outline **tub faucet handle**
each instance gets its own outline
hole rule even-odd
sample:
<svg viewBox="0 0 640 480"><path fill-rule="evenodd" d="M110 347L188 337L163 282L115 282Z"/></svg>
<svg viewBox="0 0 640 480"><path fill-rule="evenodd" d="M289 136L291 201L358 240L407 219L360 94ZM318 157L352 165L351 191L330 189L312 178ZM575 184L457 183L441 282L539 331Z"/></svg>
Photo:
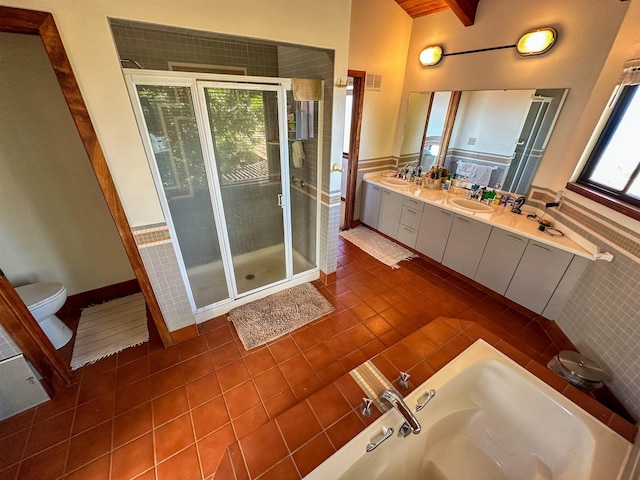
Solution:
<svg viewBox="0 0 640 480"><path fill-rule="evenodd" d="M360 406L360 410L363 416L368 417L372 415L371 409L372 403L373 405L373 400L365 397L362 397L362 402Z"/></svg>
<svg viewBox="0 0 640 480"><path fill-rule="evenodd" d="M410 374L409 374L405 372L400 372L400 376L397 380L398 385L402 388L404 389L408 389L409 387L409 382Z"/></svg>

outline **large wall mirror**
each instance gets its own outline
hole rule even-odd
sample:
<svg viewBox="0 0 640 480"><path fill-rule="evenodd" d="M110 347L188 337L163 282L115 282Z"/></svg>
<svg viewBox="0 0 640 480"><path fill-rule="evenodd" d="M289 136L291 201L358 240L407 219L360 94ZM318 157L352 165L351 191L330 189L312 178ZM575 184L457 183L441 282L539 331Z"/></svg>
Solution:
<svg viewBox="0 0 640 480"><path fill-rule="evenodd" d="M412 163L427 168L433 165L443 166L452 174L467 178L469 182L485 186L501 185L501 190L522 194L526 194L542 158L557 118L567 94L568 89L530 89L516 90L465 91L458 95L453 92L411 92L409 96L400 159L401 164Z"/></svg>

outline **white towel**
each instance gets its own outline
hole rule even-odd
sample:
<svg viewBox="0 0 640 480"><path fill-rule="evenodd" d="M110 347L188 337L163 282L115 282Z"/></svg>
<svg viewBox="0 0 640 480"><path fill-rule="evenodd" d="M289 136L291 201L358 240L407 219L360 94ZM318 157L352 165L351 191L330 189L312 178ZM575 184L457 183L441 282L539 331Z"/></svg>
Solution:
<svg viewBox="0 0 640 480"><path fill-rule="evenodd" d="M295 141L292 145L292 162L294 168L300 168L303 166L303 162L305 158L305 154L302 141Z"/></svg>
<svg viewBox="0 0 640 480"><path fill-rule="evenodd" d="M470 163L459 161L457 166L456 173L463 176L470 177L476 175L478 165Z"/></svg>
<svg viewBox="0 0 640 480"><path fill-rule="evenodd" d="M482 186L489 186L492 169L492 166L478 165L477 166L476 172L474 176L469 176L468 181L473 184L476 184Z"/></svg>
<svg viewBox="0 0 640 480"><path fill-rule="evenodd" d="M476 184L482 186L488 186L490 182L491 173L493 169L491 166L470 163L459 161L457 165L456 174L467 177L467 181L471 184Z"/></svg>

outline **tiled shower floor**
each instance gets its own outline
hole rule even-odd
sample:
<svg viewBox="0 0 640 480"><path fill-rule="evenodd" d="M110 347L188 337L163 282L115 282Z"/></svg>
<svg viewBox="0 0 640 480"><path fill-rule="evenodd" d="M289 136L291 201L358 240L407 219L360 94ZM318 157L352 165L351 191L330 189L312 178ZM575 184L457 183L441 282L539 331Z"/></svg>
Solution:
<svg viewBox="0 0 640 480"><path fill-rule="evenodd" d="M246 353L226 317L219 317L201 325L201 336L163 351L159 339L153 335L149 343L129 349L75 372L74 382L47 403L0 423L0 480L31 479L156 479L247 478L247 469L252 478L301 478L322 458L338 448L363 426L361 418L351 413L351 397L359 395L339 380L347 371L394 345L400 359L426 354L424 345L452 345L452 326L436 318L443 316L472 321L496 342L505 341L543 365L561 349L547 335L535 315L518 312L470 284L423 260L403 261L399 270L392 270L340 238L337 281L325 287L316 281L316 286L335 306L337 311L262 348ZM394 344L427 325L428 336L420 343L403 342L400 350ZM423 361L422 370L437 367Z"/></svg>

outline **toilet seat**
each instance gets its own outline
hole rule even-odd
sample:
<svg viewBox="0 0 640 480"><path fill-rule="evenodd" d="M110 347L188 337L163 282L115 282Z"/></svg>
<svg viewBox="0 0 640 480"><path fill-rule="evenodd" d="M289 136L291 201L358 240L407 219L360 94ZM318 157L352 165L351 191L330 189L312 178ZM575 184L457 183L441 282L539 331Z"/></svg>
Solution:
<svg viewBox="0 0 640 480"><path fill-rule="evenodd" d="M55 282L44 282L42 283L36 283L15 288L16 291L27 306L30 311L37 309L48 303L52 302L66 293L66 289L63 284Z"/></svg>

